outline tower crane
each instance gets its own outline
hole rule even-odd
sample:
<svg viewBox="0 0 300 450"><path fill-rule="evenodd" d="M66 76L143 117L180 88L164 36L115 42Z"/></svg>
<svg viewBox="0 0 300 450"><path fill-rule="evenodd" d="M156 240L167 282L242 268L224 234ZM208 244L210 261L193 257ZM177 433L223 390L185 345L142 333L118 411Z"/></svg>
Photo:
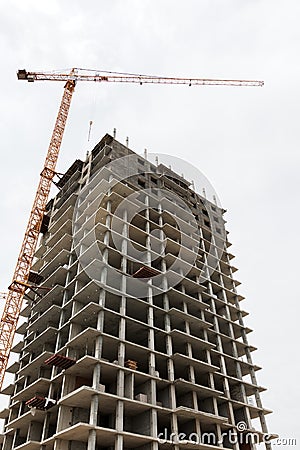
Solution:
<svg viewBox="0 0 300 450"><path fill-rule="evenodd" d="M61 81L65 82L63 94L55 124L37 189L21 248L11 283L5 296L5 303L0 325L0 390L2 386L9 357L25 292L30 287L29 276L47 203L52 181L56 173L56 166L72 98L76 83L82 81L125 83L146 84L206 85L249 86L264 86L264 81L248 80L189 78L182 78L141 75L126 73L87 70L82 69L73 69L68 72L29 72L25 70L18 70L17 75L18 79L30 82L39 81Z"/></svg>

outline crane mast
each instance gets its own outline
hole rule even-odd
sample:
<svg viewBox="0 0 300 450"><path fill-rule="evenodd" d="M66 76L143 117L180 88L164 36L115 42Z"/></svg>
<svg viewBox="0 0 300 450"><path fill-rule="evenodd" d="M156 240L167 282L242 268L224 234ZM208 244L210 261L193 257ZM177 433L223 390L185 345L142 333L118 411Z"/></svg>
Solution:
<svg viewBox="0 0 300 450"><path fill-rule="evenodd" d="M9 288L0 324L0 388L2 385L6 368L22 304L23 297L28 285L29 274L37 244L45 209L47 203L53 177L54 177L56 165L64 131L72 97L75 86L75 81L67 81L58 114L49 146L33 204L19 255L13 276L12 282Z"/></svg>
<svg viewBox="0 0 300 450"><path fill-rule="evenodd" d="M21 309L23 297L28 286L29 275L33 260L53 178L56 174L55 170L72 98L75 86L78 81L111 82L120 82L142 84L164 84L205 85L250 86L264 86L264 81L248 80L231 80L195 78L186 78L164 77L87 70L83 69L73 69L69 72L29 72L20 69L17 74L19 80L25 80L29 82L40 81L66 81L61 102L44 165L29 218L23 241L13 276L12 282L6 295L0 295L6 300L0 324L0 390L3 383L6 369Z"/></svg>

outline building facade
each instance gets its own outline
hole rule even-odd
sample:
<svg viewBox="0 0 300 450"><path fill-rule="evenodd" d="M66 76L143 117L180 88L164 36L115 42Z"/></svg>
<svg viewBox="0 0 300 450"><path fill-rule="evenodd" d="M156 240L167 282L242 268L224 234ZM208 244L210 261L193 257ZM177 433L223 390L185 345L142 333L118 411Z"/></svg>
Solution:
<svg viewBox="0 0 300 450"><path fill-rule="evenodd" d="M84 162L77 159L58 183L59 192L48 204L42 228L41 238L30 278L33 287L26 293L26 304L21 314L27 319L17 330L24 338L12 349L20 358L7 371L15 374L15 381L1 392L10 396L9 408L0 413L5 420L2 449L31 450L178 449L202 449L225 448L237 450L255 448L254 441L267 433L265 415L269 412L262 407L260 392L265 389L257 384L256 373L260 368L251 361L253 348L248 341L249 328L243 322L247 314L240 306L243 297L237 293L230 245L225 231L224 210L197 193L189 182L164 165L153 165L106 134Z"/></svg>

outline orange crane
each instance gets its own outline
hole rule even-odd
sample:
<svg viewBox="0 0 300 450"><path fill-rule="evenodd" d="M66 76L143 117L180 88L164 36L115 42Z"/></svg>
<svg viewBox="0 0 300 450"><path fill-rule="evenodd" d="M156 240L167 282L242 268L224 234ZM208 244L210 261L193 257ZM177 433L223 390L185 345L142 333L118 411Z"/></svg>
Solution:
<svg viewBox="0 0 300 450"><path fill-rule="evenodd" d="M75 86L78 81L111 82L119 82L143 84L164 84L205 85L250 86L264 86L264 81L246 80L232 80L193 78L183 78L152 76L113 72L96 71L81 69L73 69L69 72L29 72L20 69L17 73L18 79L30 82L39 81L64 81L65 83L63 95L44 165L29 218L23 241L11 284L5 297L5 304L0 325L0 390L2 386L20 312L22 306L22 302L26 289L30 288L29 276L37 243L52 182L56 172L56 165Z"/></svg>

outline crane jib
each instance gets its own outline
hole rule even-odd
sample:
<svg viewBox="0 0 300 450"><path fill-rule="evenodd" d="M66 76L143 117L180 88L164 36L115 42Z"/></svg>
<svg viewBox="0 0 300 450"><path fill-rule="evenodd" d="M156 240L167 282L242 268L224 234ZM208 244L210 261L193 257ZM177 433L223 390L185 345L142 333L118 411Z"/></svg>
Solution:
<svg viewBox="0 0 300 450"><path fill-rule="evenodd" d="M213 79L207 78L193 78L169 77L132 74L120 74L111 72L110 74L92 73L83 73L78 69L74 69L69 73L41 72L28 72L24 69L17 71L17 76L19 80L24 80L29 82L40 81L82 81L126 83L144 84L185 84L190 86L195 85L210 85L217 86L221 85L236 86L263 86L265 82L258 80Z"/></svg>

